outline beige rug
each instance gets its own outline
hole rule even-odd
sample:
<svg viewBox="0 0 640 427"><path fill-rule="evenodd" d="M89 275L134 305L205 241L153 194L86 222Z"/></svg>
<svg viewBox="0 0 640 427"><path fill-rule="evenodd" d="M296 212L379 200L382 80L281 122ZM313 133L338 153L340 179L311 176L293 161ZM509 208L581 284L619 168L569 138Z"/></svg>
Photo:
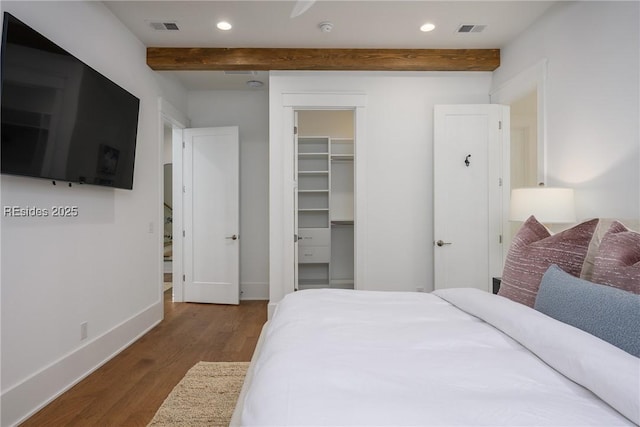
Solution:
<svg viewBox="0 0 640 427"><path fill-rule="evenodd" d="M158 410L148 426L182 426L186 427L213 426L228 426L250 362L199 362L187 372L185 376L174 388Z"/></svg>

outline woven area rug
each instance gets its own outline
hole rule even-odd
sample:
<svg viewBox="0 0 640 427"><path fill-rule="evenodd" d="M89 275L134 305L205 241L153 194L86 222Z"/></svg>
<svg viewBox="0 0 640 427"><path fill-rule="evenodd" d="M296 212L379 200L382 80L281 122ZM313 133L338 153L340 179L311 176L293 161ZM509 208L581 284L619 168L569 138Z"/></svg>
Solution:
<svg viewBox="0 0 640 427"><path fill-rule="evenodd" d="M230 421L250 362L199 362L188 371L185 376L174 388L158 410L148 426L158 427L163 426L182 426L186 427L215 426L228 426Z"/></svg>

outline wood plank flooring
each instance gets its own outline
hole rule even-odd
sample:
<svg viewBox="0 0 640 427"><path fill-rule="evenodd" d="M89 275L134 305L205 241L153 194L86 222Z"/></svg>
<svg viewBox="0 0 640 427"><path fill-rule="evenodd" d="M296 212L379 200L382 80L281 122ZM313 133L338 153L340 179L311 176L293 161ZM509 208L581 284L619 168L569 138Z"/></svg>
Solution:
<svg viewBox="0 0 640 427"><path fill-rule="evenodd" d="M171 290L164 293L165 317L162 322L139 340L26 421L20 426L80 426L121 427L146 426L168 394L190 368L199 361L249 361L256 345L258 337L267 315L267 301L244 301L238 306L184 303L171 303Z"/></svg>

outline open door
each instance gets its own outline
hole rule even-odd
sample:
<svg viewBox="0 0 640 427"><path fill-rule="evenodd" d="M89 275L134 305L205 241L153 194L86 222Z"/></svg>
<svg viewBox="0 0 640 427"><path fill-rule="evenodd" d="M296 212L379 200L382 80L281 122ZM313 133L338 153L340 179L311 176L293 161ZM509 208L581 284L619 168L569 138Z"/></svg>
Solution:
<svg viewBox="0 0 640 427"><path fill-rule="evenodd" d="M183 173L184 177L183 207L184 223L184 301L206 303L239 304L239 298L239 146L238 127L223 127L219 128L184 129Z"/></svg>
<svg viewBox="0 0 640 427"><path fill-rule="evenodd" d="M501 275L502 267L502 228L503 202L509 202L504 196L503 173L504 163L502 159L503 144L508 143L509 133L509 108L504 106L492 104L488 105L439 105L435 107L434 130L434 289L457 287L472 287L487 291L491 289L492 277Z"/></svg>

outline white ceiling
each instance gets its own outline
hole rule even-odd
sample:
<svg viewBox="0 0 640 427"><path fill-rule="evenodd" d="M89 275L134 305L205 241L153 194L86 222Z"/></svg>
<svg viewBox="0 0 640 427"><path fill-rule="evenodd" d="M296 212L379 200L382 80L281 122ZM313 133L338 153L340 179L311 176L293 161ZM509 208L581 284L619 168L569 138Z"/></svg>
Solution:
<svg viewBox="0 0 640 427"><path fill-rule="evenodd" d="M289 17L296 3L291 1L105 1L106 6L148 47L280 47L353 48L501 48L535 21L556 1L434 1L318 0L303 14L294 18ZM267 82L268 78L266 71L253 76L226 75L221 72L166 72L175 76L190 90L217 89L246 89L246 80L255 79ZM461 24L487 25L486 29L480 33L456 33ZM177 24L179 31L155 30L151 27L150 22L172 22ZM219 20L226 20L234 26L230 31L219 31L215 25ZM427 22L435 24L437 29L428 33L421 32L418 27ZM326 33L321 31L318 24L329 20L333 25L333 31Z"/></svg>

